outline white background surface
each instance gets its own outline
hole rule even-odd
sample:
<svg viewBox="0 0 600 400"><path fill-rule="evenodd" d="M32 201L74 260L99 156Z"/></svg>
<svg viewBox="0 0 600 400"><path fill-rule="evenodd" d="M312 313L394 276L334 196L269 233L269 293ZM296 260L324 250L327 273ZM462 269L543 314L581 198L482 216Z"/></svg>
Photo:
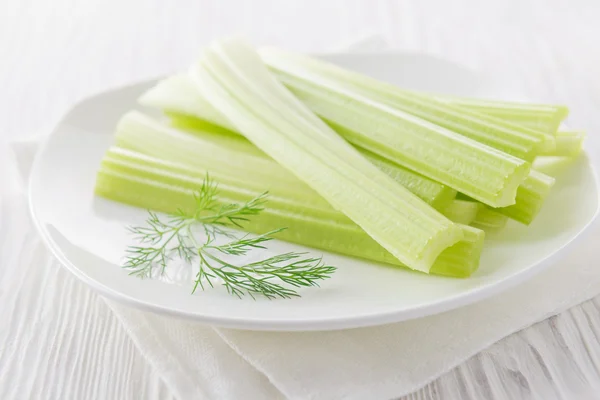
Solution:
<svg viewBox="0 0 600 400"><path fill-rule="evenodd" d="M305 51L334 49L367 33L380 33L396 48L429 52L508 79L533 98L570 104L570 125L589 130L588 149L597 155L595 133L600 131L600 53L598 49L600 2L591 1L457 1L228 1L218 0L169 2L157 0L132 1L4 0L0 5L0 141L26 136L55 122L71 104L90 93L135 80L175 71L193 59L201 45L220 36L232 33L244 34L258 44L272 44ZM28 256L28 249L42 245L28 234L0 231L0 256L13 246L28 244L19 256L0 263L0 317L9 324L0 323L0 398L113 399L170 398L169 390L137 351L102 301L49 259L39 260L31 270L10 269L10 265ZM592 301L508 338L454 370L412 398L419 399L553 398L574 399L600 398L600 302ZM57 318L48 318L50 310L64 295L77 300ZM21 293L40 293L35 301L22 301ZM27 274L40 274L38 280L24 284ZM1 213L0 227L8 223L9 215Z"/></svg>

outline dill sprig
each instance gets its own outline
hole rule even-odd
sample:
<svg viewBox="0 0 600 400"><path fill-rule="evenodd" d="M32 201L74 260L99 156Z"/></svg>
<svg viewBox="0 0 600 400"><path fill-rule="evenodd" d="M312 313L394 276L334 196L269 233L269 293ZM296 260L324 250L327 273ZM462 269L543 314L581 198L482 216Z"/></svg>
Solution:
<svg viewBox="0 0 600 400"><path fill-rule="evenodd" d="M246 234L239 236L232 233L228 228L242 228L244 223L261 212L267 199L266 192L242 204L219 205L217 201L218 187L207 175L195 196L195 207L192 214L181 209L162 220L157 214L150 211L145 226L128 228L140 244L127 248L124 268L131 270L130 274L143 278L150 277L155 268L159 267L162 275L170 261L176 257L188 264L198 263L199 268L192 291L214 287L216 282L221 282L229 293L240 298L245 295L254 297L261 295L270 299L298 297L298 293L294 288L318 286L318 281L329 278L336 268L325 264L321 258L307 257L306 253L288 252L265 258L258 261L238 265L223 259L222 255L233 257L247 255L251 250L266 249L265 244L273 239L274 235L286 229L282 228L259 235ZM204 235L204 240L199 241L194 230L199 225ZM219 239L226 239L225 243L218 244Z"/></svg>

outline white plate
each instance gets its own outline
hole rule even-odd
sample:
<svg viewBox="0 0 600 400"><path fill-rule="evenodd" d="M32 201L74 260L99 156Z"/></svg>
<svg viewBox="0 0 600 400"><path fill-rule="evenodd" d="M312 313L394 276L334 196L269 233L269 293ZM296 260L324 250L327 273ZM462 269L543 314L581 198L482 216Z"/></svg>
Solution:
<svg viewBox="0 0 600 400"><path fill-rule="evenodd" d="M542 213L530 227L511 224L499 234L488 238L479 269L470 279L454 279L431 276L325 253L325 261L339 267L333 278L323 283L322 288L301 290L302 298L287 300L240 300L226 294L222 287L190 295L191 282L181 285L131 277L118 265L129 240L124 226L143 217L146 212L94 197L93 186L100 159L111 142L116 120L126 111L135 107L135 98L153 82L145 82L92 96L76 105L50 135L34 164L30 190L31 212L42 237L55 256L76 276L104 295L143 309L190 318L204 323L244 329L269 330L325 330L382 324L426 316L478 301L529 278L558 259L589 225L596 215L598 207L597 185L594 172L586 157L581 157L562 173ZM406 87L459 94L504 97L507 85L497 86L464 68L429 56L414 54L341 54L327 56L330 60ZM280 243L284 247L299 247Z"/></svg>

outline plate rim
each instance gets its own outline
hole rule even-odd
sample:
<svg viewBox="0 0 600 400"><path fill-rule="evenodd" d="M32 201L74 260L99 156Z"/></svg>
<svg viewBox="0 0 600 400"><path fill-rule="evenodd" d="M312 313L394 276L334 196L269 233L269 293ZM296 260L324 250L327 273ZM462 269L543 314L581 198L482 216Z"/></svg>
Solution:
<svg viewBox="0 0 600 400"><path fill-rule="evenodd" d="M114 289L94 279L73 263L54 240L38 216L35 205L35 188L39 169L50 142L57 133L58 129L75 109L84 102L112 92L150 83L162 77L156 77L116 86L88 95L78 100L65 112L39 145L31 166L27 188L27 202L32 221L45 246L60 263L78 279L98 293L111 299L135 308L168 316L191 320L207 325L246 330L275 331L327 331L374 326L401 322L434 315L483 301L527 281L567 255L573 244L587 237L591 227L600 213L600 188L598 174L590 156L585 150L581 156L586 157L586 165L591 171L596 187L596 208L592 217L579 229L575 235L536 263L499 281L487 284L449 297L413 307L408 309L359 315L349 317L302 320L284 320L247 319L232 317L210 316L169 308L171 307L146 302ZM419 52L398 52L399 54L424 56L463 67L472 72L469 68L449 60ZM359 55L388 54L392 52L354 52L350 53L326 53L330 55Z"/></svg>

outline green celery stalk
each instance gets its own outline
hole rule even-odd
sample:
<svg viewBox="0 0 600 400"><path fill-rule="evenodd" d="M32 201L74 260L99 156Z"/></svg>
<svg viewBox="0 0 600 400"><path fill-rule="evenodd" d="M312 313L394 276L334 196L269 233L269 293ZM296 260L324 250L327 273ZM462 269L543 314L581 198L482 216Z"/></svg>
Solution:
<svg viewBox="0 0 600 400"><path fill-rule="evenodd" d="M481 207L483 207L480 203L472 201L462 200L454 200L442 213L448 217L451 220L457 223L468 225L472 223L476 218L479 212Z"/></svg>
<svg viewBox="0 0 600 400"><path fill-rule="evenodd" d="M527 103L477 99L471 98L463 98L437 94L432 96L439 101L457 106L466 110L469 110L496 117L517 124L540 130L550 135L554 135L557 131L561 122L568 116L569 111L567 107L562 105L538 104Z"/></svg>
<svg viewBox="0 0 600 400"><path fill-rule="evenodd" d="M329 204L321 196L271 159L266 158L256 147L240 141L237 137L232 138L216 133L201 135L170 128L143 114L133 111L123 116L116 127L115 142L120 147L167 159L178 160L193 167L211 171L211 175L229 176L232 185L238 182L246 183L259 191L267 190L274 195L291 193L302 201L307 201L329 207Z"/></svg>
<svg viewBox="0 0 600 400"><path fill-rule="evenodd" d="M119 146L157 157L176 159L195 167L210 169L212 173L226 174L238 182L250 181L260 190L268 189L272 194L294 193L301 198L305 198L303 192L312 194L310 198L318 197L324 205L330 206L320 196L274 161L241 135L221 128L215 130L213 126L196 118L170 113L170 123L175 129L137 111L133 111L124 115L118 123L115 136L116 142ZM455 190L391 163L365 150L362 154L382 171L438 210L443 210L452 202L456 194Z"/></svg>
<svg viewBox="0 0 600 400"><path fill-rule="evenodd" d="M581 151L586 135L584 131L558 131L555 136L556 145L554 151L547 151L539 154L545 156L551 156L572 157L578 155Z"/></svg>
<svg viewBox="0 0 600 400"><path fill-rule="evenodd" d="M457 191L400 166L364 149L358 148L362 155L383 172L436 209L443 210L447 208L455 198ZM212 124L192 116L188 116L175 113L167 112L171 126L185 130L198 136L230 148L232 147L231 138L235 138L239 141L235 147L242 151L267 158L267 155L238 133Z"/></svg>
<svg viewBox="0 0 600 400"><path fill-rule="evenodd" d="M329 63L305 56L272 49L264 49L261 53L263 59L285 85L295 93L299 92L309 108L319 85L342 87L375 101L418 117L527 161L532 161L540 148L547 145L544 133L508 123L503 120L435 100L429 96L401 89L395 86L349 70L344 69Z"/></svg>
<svg viewBox="0 0 600 400"><path fill-rule="evenodd" d="M522 222L527 224L531 223L541 208L547 193L553 182L544 179L545 184L541 186L538 185L533 187L541 187L542 193L537 193L526 187L517 190L516 202L514 206L507 210L508 214L519 218ZM169 113L173 125L179 128L201 132L208 134L214 130L212 125L195 117L173 113ZM427 188L429 184L420 185L396 179L402 184L411 190L420 197L434 206L437 210L444 210L444 206L450 204L449 200L453 197L450 193L437 197L439 199L437 203L428 200L428 198L436 198L430 195ZM185 109L174 100L167 109ZM235 132L227 130L227 138L237 134ZM374 154L364 150L360 150L368 157ZM252 151L264 154L253 147L253 149L247 148L246 151ZM177 99L177 95L171 94L170 99ZM146 142L135 140L142 146ZM528 178L533 180L534 183L539 180L535 178ZM168 88L164 87L160 90L168 90ZM370 160L376 164L375 159ZM164 85L160 81L158 85ZM435 206L437 204L441 205L441 207ZM384 160L380 156L379 160ZM223 145L228 146L225 142ZM391 162L390 165L395 166ZM396 178L393 174L392 177Z"/></svg>
<svg viewBox="0 0 600 400"><path fill-rule="evenodd" d="M365 149L358 149L363 156L379 169L437 210L445 210L455 199L457 191L447 186L432 180L381 157Z"/></svg>
<svg viewBox="0 0 600 400"><path fill-rule="evenodd" d="M463 234L460 228L374 166L314 114L273 77L252 47L239 40L232 39L216 42L207 49L190 71L193 82L211 104L256 146L311 187L337 209L344 213L387 250L410 268L428 273L438 255L446 248L462 240Z"/></svg>
<svg viewBox="0 0 600 400"><path fill-rule="evenodd" d="M542 208L543 204L555 182L555 179L542 173L532 169L528 177L523 182L517 192L517 203L508 207L498 208L495 210L523 224L529 225L534 219Z"/></svg>
<svg viewBox="0 0 600 400"><path fill-rule="evenodd" d="M496 209L503 215L509 216L525 224L530 224L540 211L551 187L554 183L554 179L536 171L531 172L517 190L516 203L510 207ZM446 211L451 204L454 196L452 193L444 193L436 197L427 193L441 193L435 191L436 185L429 187L432 181L425 184L421 182L415 185L410 175L397 175L393 173L395 165L391 163L383 165L377 163L386 161L377 157L371 153L363 151L364 155L389 175L431 204L438 204L442 206L438 210L455 222L466 223L464 219ZM225 147L233 147L230 142L224 142L235 137L249 146L243 149L238 145L234 146L243 151L257 155L266 156L247 141L231 131L224 135L205 130L206 124L197 118L171 114L171 125L187 130L190 134L194 133L198 137L212 137L214 143L219 143ZM133 138L132 142L137 143L138 149L142 149L147 143L156 140L144 141L139 139L146 134L153 136L157 129L167 129L155 124L149 123L133 129L138 133L137 137ZM192 150L194 154L203 154L203 150L199 148ZM164 147L160 147L153 154L159 156ZM122 133L118 128L116 137L127 134L126 130ZM169 141L163 146L170 146L177 142ZM183 152L193 149L187 144ZM224 141L218 142L220 136L225 136ZM213 154L217 150L210 150ZM410 171L403 169L399 171ZM463 198L469 198L462 195ZM144 117L149 121L148 117Z"/></svg>
<svg viewBox="0 0 600 400"><path fill-rule="evenodd" d="M492 208L497 212L521 223L528 225L533 221L540 211L546 198L555 182L554 178L532 169L528 177L523 182L517 191L516 204L506 207ZM457 198L463 200L469 200L469 197L459 192Z"/></svg>
<svg viewBox="0 0 600 400"><path fill-rule="evenodd" d="M167 161L118 147L111 147L104 156L97 178L95 192L100 196L134 206L169 213L179 209L194 210L193 194L201 185L207 171L177 162ZM297 201L294 196L276 197L270 194L264 210L260 215L252 218L244 226L245 230L259 234L284 226L288 228L277 235L280 239L337 253L403 266L400 262L342 213L331 208L324 210L309 203ZM484 233L480 230L460 225L464 236L461 241L445 249L434 262L429 273L457 277L466 277L476 270L483 244ZM242 203L261 193L257 190L244 184L234 185L211 172L211 177L219 186L218 200L221 204Z"/></svg>
<svg viewBox="0 0 600 400"><path fill-rule="evenodd" d="M480 229L486 230L487 229L500 229L504 227L508 221L508 217L494 209L486 206L481 206L475 218L471 223L471 225Z"/></svg>
<svg viewBox="0 0 600 400"><path fill-rule="evenodd" d="M140 104L166 111L171 111L186 115L196 115L201 109L203 120L210 121L215 125L224 127L235 130L234 126L202 96L195 89L188 75L184 74L178 74L166 78L160 81L153 87L142 94L138 100Z"/></svg>
<svg viewBox="0 0 600 400"><path fill-rule="evenodd" d="M506 206L514 203L516 188L525 177L529 169L528 163L404 112L373 101L339 87L319 85L312 87L305 87L301 92L296 86L293 92L331 125L347 140L358 147L366 149L380 156L469 195L487 204L494 206Z"/></svg>
<svg viewBox="0 0 600 400"><path fill-rule="evenodd" d="M336 131L358 147L369 150L397 164L402 165L432 179L464 192L468 192L475 198L492 205L507 205L513 203L516 187L526 174L529 164L479 144L459 135L399 111L392 110L385 106L376 104L372 110L369 104L358 103L350 109L350 104L343 99L340 100L329 109L339 114L337 119L343 122L358 123L359 134L342 125L329 121ZM168 97L169 104L157 102L153 103L146 101L155 96L145 96L140 100L143 105L163 107L165 110L185 113L191 107L183 106L174 93L178 88L173 88L173 92ZM194 116L218 123L210 119L210 115L201 109L195 109ZM167 82L161 82L156 86L161 86L160 92L166 90ZM227 128L233 128L228 121L223 126ZM373 141L372 136L377 136ZM180 98L185 99L187 95Z"/></svg>
<svg viewBox="0 0 600 400"><path fill-rule="evenodd" d="M515 204L504 209L500 208L501 212L525 224L530 224L541 209L549 191L554 183L554 179L536 171L530 174L520 186L517 192ZM443 208L437 208L452 221L467 224L465 217L451 211L447 211L452 204L453 194L449 193L441 195L437 198L428 195L436 186L428 187L432 183L426 184L418 181L416 185L412 183L411 175L399 177L393 173L395 165L389 162L387 166L377 164L386 161L367 151L362 150L363 154L382 170L419 196L431 204L441 204ZM200 136L209 136L218 137L219 135L203 130L205 122L192 117L170 114L171 124L175 126L195 133ZM238 135L237 137L249 145L244 151L257 153L257 149ZM235 133L228 131L226 138L235 137ZM428 200L428 198L435 198L437 203ZM232 146L228 143L222 143L223 146ZM408 171L404 169L400 171Z"/></svg>

